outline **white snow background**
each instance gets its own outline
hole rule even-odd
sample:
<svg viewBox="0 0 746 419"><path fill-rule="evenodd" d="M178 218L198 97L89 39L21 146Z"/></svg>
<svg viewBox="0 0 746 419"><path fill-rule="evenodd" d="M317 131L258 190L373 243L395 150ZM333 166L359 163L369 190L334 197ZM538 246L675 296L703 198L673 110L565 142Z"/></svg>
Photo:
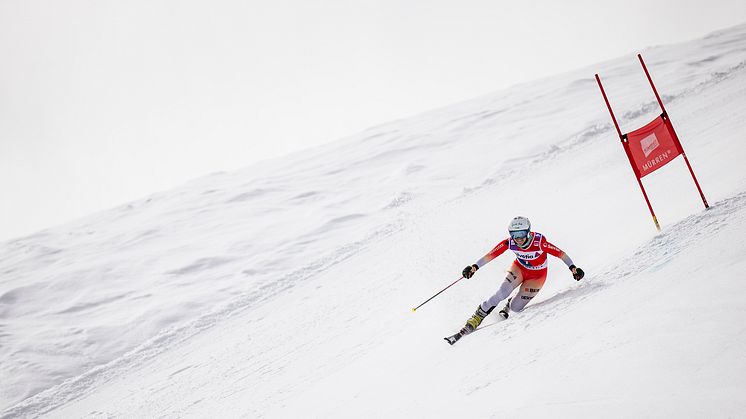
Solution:
<svg viewBox="0 0 746 419"><path fill-rule="evenodd" d="M645 124L661 111L634 54L376 127L331 144L228 173L217 173L163 193L0 245L0 416L5 417L690 417L745 417L746 399L746 24L685 43L641 50L711 207L705 211L681 156L643 181L664 231L657 232L592 75L599 73L625 133ZM482 323L487 326L450 347L442 338L458 330L480 302L496 291L512 258L504 254L413 313L411 309L459 277L461 271L506 237L506 225L516 214L530 217L535 228L567 252L588 275L577 283L561 261L551 258L547 285L525 311L499 323L494 313Z"/></svg>

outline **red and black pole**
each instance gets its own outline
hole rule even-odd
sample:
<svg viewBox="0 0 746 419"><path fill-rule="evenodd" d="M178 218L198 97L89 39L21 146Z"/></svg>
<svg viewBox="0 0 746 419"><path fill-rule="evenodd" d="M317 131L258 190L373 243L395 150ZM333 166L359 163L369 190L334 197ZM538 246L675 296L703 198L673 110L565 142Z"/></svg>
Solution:
<svg viewBox="0 0 746 419"><path fill-rule="evenodd" d="M422 303L416 307L412 308L412 312L414 312L419 308L440 294L461 280L464 279L463 275L462 277L452 283Z"/></svg>

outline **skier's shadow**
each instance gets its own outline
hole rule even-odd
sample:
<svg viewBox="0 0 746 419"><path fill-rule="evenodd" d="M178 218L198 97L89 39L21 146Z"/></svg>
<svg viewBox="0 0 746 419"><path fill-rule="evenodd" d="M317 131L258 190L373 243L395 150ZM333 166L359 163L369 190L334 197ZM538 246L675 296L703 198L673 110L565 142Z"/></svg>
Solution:
<svg viewBox="0 0 746 419"><path fill-rule="evenodd" d="M527 308L532 308L549 307L561 304L563 302L568 301L571 299L577 300L581 297L584 297L601 289L606 287L606 284L599 282L592 282L587 280L578 286L564 290L553 295L546 299L534 304L530 304Z"/></svg>
<svg viewBox="0 0 746 419"><path fill-rule="evenodd" d="M534 304L530 304L520 313L525 313L535 315L540 315L540 314L550 310L556 309L556 306L570 300L571 298L576 299L580 296L585 296L605 287L606 284L590 282L585 282L582 286L564 290L553 295L546 299ZM489 324L481 326L474 331L479 330L494 326L509 319L504 319L498 315L498 319ZM534 311L537 309L542 309L539 311ZM510 312L513 314L520 314L518 313Z"/></svg>

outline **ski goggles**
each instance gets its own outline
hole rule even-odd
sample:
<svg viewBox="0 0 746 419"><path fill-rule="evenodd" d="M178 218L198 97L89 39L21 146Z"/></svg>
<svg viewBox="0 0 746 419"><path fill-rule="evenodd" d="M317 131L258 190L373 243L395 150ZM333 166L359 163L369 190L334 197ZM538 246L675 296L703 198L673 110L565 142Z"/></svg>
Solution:
<svg viewBox="0 0 746 419"><path fill-rule="evenodd" d="M510 231L510 235L512 239L524 239L528 237L529 231L530 230L520 230L516 231Z"/></svg>

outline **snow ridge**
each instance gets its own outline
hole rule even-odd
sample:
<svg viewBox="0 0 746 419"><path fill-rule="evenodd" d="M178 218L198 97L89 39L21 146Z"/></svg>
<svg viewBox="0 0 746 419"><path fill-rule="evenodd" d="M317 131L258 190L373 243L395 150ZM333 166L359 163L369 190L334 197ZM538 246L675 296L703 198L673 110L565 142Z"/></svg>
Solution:
<svg viewBox="0 0 746 419"><path fill-rule="evenodd" d="M698 388L686 377L698 377L714 391L729 391L711 377L723 374L733 390L745 389L743 380L726 372L742 366L746 332L727 319L744 319L744 304L737 298L746 266L742 263L746 174L740 168L746 157L743 135L746 130L746 24L704 39L643 52L712 208L704 211L681 158L643 180L664 229L657 235L591 74L602 74L624 128L643 123L659 110L633 56L531 83L371 129L341 141L235 172L214 174L169 191L0 246L0 374L8 379L0 389L1 416L274 416L348 416L353 412L375 412L380 416L467 416L508 416L518 411L539 415L566 406L568 416L594 406L636 417L632 400L643 400L648 387L621 387L650 370L677 387L653 412L670 415L669 405L692 407ZM504 224L515 215L529 216L538 231L567 251L589 276L576 284L565 269L550 268L550 279L526 311L449 347L440 338L462 326L465 315L504 278L504 259L480 269L478 281L464 281L411 317L409 309L505 237ZM573 370L588 368L618 378L589 384L574 377ZM520 360L472 356L466 366L460 360L478 346L490 354L521 353ZM494 406L496 388L517 400L515 409ZM542 406L521 388L541 388L550 400ZM388 373L387 380L358 380L372 371ZM703 367L698 354L715 360ZM427 398L433 406L412 405ZM599 388L619 395L610 399ZM631 306L643 308L621 316Z"/></svg>

